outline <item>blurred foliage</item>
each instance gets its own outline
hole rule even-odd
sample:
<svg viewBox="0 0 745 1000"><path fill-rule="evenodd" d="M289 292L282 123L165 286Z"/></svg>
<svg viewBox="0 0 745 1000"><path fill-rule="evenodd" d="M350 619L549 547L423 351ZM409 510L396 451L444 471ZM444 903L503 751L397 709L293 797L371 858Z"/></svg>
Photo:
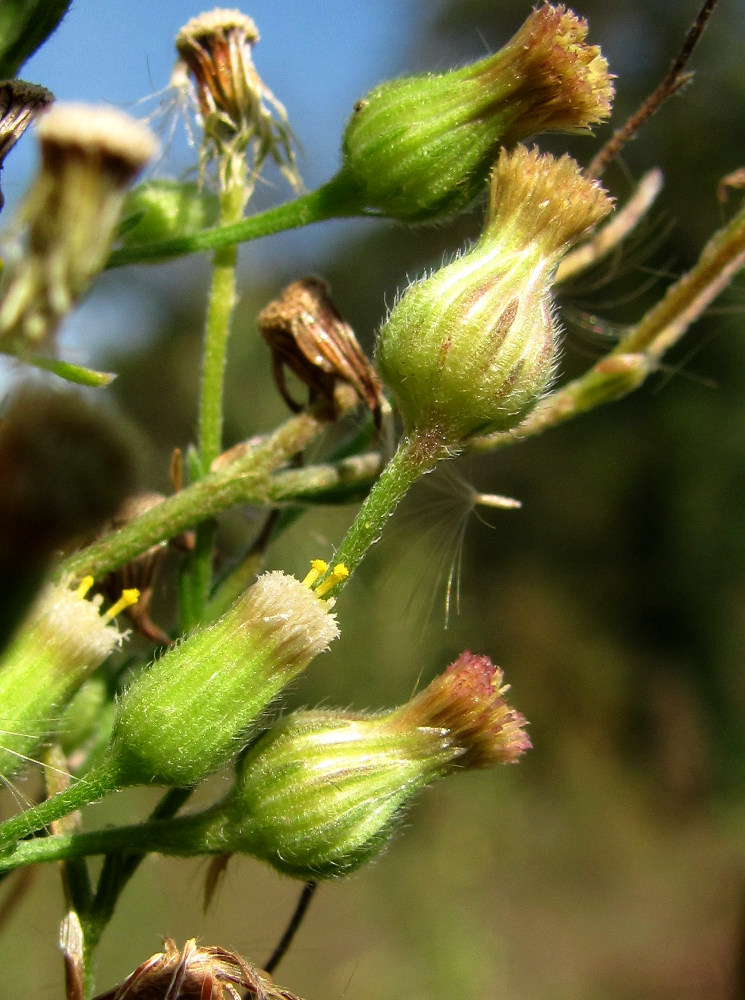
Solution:
<svg viewBox="0 0 745 1000"><path fill-rule="evenodd" d="M283 968L281 983L309 998L406 996L408 1000L521 998L561 1000L716 1000L745 996L745 669L745 349L741 278L639 394L518 447L458 464L458 473L478 488L520 498L523 510L474 513L463 485L423 483L338 603L343 639L291 692L290 704L393 705L467 646L503 665L517 706L531 720L534 751L509 773L461 776L425 796L405 832L381 862L347 882L325 887ZM563 371L576 374L606 348L614 329L640 316L728 214L715 198L718 179L743 164L742 1L719 6L692 62L697 79L646 126L605 179L620 200L646 168L661 166L667 184L650 222L631 251L563 296L567 331ZM293 904L296 887L248 861L236 861L211 914L196 917L204 866L150 861L102 944L101 985L116 980L156 948L150 923L174 937L203 936L263 961ZM165 320L146 351L106 357L104 366L121 374L109 393L140 433L152 488L167 490L170 453L193 439L205 274L201 261L164 266L147 275ZM479 230L479 210L452 226L406 230L388 223L363 223L311 267L331 282L337 304L367 348L398 287ZM619 125L660 80L696 12L697 2L585 0L579 7L619 78L614 124ZM259 287L250 276L261 249L249 249L228 382L227 444L274 426L284 406L270 389L270 361L255 332L255 313L287 282L301 276L288 256ZM406 70L461 63L503 43L526 15L525 0L453 0L426 5ZM270 564L295 572L337 543L352 512L313 509L270 552ZM259 529L260 517L248 510L230 517L223 544L237 547ZM453 560L462 560L460 610L444 629L444 589ZM604 135L540 143L588 162ZM18 928L31 918L43 897L40 885L15 918ZM28 994L52 996L53 973L44 972ZM101 823L127 808L119 800L93 810ZM114 276L136 295L142 271ZM36 946L17 943L20 966Z"/></svg>
<svg viewBox="0 0 745 1000"><path fill-rule="evenodd" d="M3 0L0 10L0 78L8 79L16 76L23 64L56 28L70 6L71 0Z"/></svg>

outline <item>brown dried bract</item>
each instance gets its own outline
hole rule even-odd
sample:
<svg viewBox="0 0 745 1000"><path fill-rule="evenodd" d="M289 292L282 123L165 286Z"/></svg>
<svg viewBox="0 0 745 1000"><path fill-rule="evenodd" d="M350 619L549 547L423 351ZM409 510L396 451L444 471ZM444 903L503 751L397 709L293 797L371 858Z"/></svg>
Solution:
<svg viewBox="0 0 745 1000"><path fill-rule="evenodd" d="M163 952L154 955L141 965L118 986L96 997L95 1000L243 1000L243 990L247 991L246 1000L300 1000L296 996L276 986L269 976L248 963L238 955L218 946L200 948L194 939L188 940L182 950L178 949L174 941L166 937Z"/></svg>
<svg viewBox="0 0 745 1000"><path fill-rule="evenodd" d="M309 388L311 402L321 399L328 402L335 417L337 410L335 392L338 383L351 387L360 401L371 411L376 427L380 427L382 402L381 383L374 369L362 350L349 324L344 321L331 300L328 283L316 277L306 277L288 285L280 295L261 311L258 317L259 331L272 352L273 370L277 388L294 413L304 408L290 394L285 377L285 367L290 369Z"/></svg>
<svg viewBox="0 0 745 1000"><path fill-rule="evenodd" d="M0 168L6 155L15 144L35 117L53 102L53 95L45 88L16 79L0 81ZM3 197L0 191L0 209L3 205Z"/></svg>

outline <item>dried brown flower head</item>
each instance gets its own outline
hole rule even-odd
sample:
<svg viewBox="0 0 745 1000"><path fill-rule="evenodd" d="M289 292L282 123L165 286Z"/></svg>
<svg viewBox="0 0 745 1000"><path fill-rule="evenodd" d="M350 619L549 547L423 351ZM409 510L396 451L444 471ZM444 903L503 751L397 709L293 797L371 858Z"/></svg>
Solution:
<svg viewBox="0 0 745 1000"><path fill-rule="evenodd" d="M16 79L0 81L0 169L6 156L36 116L52 103L54 98L51 92L40 86ZM0 210L5 199L0 191Z"/></svg>
<svg viewBox="0 0 745 1000"><path fill-rule="evenodd" d="M253 20L236 9L217 9L192 18L178 33L175 42L179 60L174 71L175 80L187 76L193 83L199 120L204 136L202 148L202 167L217 159L220 183L225 187L236 165L233 159L236 155L241 162L247 150L251 155L250 169L255 179L267 157L271 157L294 188L300 187L286 110L262 80L252 63L251 50L260 37Z"/></svg>
<svg viewBox="0 0 745 1000"><path fill-rule="evenodd" d="M328 401L334 415L337 410L335 392L338 384L350 386L358 398L372 413L376 426L380 426L382 401L381 384L374 369L362 350L349 324L344 321L330 298L330 287L322 279L310 276L289 284L278 297L262 310L258 317L259 331L271 350L276 385L290 408L297 413L303 406L294 400L286 384L285 367L289 368L310 390L311 401L322 399Z"/></svg>
<svg viewBox="0 0 745 1000"><path fill-rule="evenodd" d="M163 951L155 954L141 965L118 986L98 996L94 1000L243 1000L245 991L246 1000L299 1000L293 994L277 987L267 975L245 961L242 957L218 946L199 947L194 939L188 940L183 949L179 949L173 940L165 938Z"/></svg>

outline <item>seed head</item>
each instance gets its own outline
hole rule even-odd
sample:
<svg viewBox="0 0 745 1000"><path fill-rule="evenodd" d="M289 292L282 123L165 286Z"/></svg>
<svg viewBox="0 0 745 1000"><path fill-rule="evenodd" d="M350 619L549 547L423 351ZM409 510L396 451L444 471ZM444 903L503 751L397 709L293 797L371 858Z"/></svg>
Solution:
<svg viewBox="0 0 745 1000"><path fill-rule="evenodd" d="M126 190L157 149L156 140L144 126L119 110L74 104L57 104L43 117L38 130L41 153L41 168L20 210L20 222L27 228L26 247L10 264L0 299L0 348L23 356L48 341L59 323L106 261Z"/></svg>
<svg viewBox="0 0 745 1000"><path fill-rule="evenodd" d="M242 165L246 152L250 151L252 176L254 181L267 157L274 160L293 187L300 187L286 110L264 83L253 65L251 50L260 37L253 20L239 11L219 8L190 20L176 35L176 45L179 61L174 72L176 76L187 74L194 86L199 122L203 131L202 169L213 160L217 162L221 188L225 188Z"/></svg>

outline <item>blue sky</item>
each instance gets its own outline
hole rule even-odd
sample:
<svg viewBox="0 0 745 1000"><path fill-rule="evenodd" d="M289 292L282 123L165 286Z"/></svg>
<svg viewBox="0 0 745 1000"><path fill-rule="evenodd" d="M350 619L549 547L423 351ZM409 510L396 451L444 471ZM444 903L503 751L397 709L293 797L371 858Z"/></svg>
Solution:
<svg viewBox="0 0 745 1000"><path fill-rule="evenodd" d="M301 171L309 188L327 179L337 169L340 132L355 100L386 76L405 71L412 19L420 8L420 0L293 0L279 4L274 0L255 0L243 8L254 19L262 36L254 52L254 62L265 81L285 105L304 153ZM47 86L59 99L117 104L139 117L154 109L156 102L136 103L167 85L175 58L173 39L182 24L211 6L194 0L76 0L56 33L22 69L23 78ZM18 146L4 168L4 187L9 209L18 198L34 157L33 143L27 141Z"/></svg>
<svg viewBox="0 0 745 1000"><path fill-rule="evenodd" d="M263 79L284 104L300 147L299 166L308 190L331 178L338 166L341 132L356 100L384 78L408 71L414 19L419 11L433 9L433 5L420 0L293 0L279 4L272 0L255 0L240 7L254 19L261 37L253 52L254 62ZM187 21L212 6L199 0L75 0L58 30L20 70L24 79L47 86L59 100L111 104L144 118L159 108L157 93L167 87L176 56L174 36ZM143 290L136 303L113 287L91 295L66 321L61 332L60 354L70 361L96 365L96 346L105 347L101 330L108 330L108 340L118 341L125 329L134 348L138 339L132 329L145 336L158 317ZM36 145L30 132L13 150L3 167L2 188L6 201L2 222L7 224L26 187L36 160ZM183 128L167 144L159 172L178 177L196 163L196 152L188 147ZM282 237L275 239L269 255L258 260L259 267L283 249ZM0 359L0 391L7 378L10 362ZM298 233L293 247L301 254L307 242L305 233ZM288 188L280 196L290 197Z"/></svg>

